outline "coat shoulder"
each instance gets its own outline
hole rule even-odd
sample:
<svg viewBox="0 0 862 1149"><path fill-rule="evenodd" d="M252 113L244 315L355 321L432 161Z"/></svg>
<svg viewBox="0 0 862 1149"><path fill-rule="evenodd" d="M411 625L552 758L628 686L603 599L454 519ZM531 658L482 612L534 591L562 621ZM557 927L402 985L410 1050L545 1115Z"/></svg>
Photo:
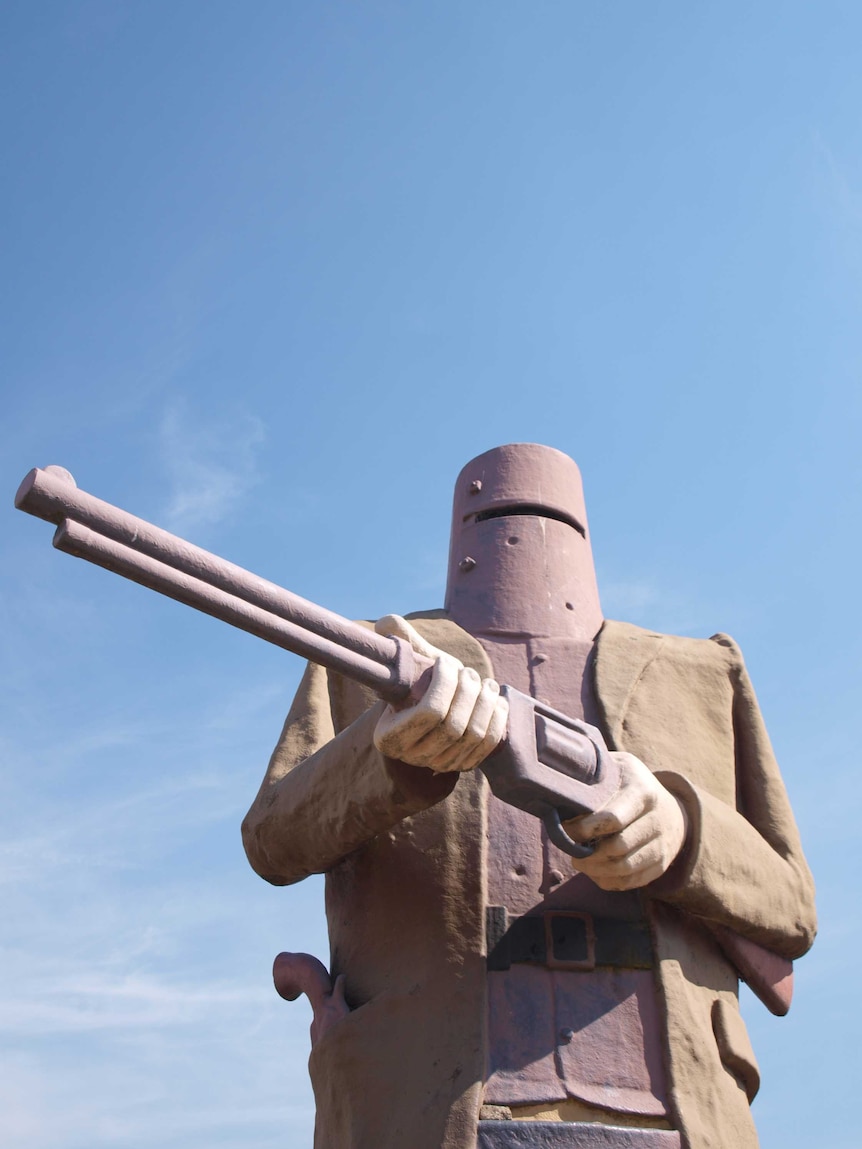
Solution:
<svg viewBox="0 0 862 1149"><path fill-rule="evenodd" d="M644 663L657 658L690 665L710 665L730 670L742 666L743 660L740 648L733 638L723 632L704 638L666 634L623 622L606 620L599 637L599 647L620 657Z"/></svg>

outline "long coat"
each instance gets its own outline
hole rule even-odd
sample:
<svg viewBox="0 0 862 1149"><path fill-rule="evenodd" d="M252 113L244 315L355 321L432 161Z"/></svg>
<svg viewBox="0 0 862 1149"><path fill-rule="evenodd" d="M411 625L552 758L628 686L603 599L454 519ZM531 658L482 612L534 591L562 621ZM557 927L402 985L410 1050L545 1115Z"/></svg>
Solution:
<svg viewBox="0 0 862 1149"><path fill-rule="evenodd" d="M324 871L333 976L344 972L350 1013L328 1030L312 1049L309 1066L317 1104L315 1149L470 1149L475 1145L485 1061L484 843L486 784L479 771L440 775L385 758L373 746L372 733L382 706L367 690L310 665L242 832L254 870L273 884L289 884ZM642 891L655 952L673 1122L688 1149L749 1149L758 1143L748 1107L760 1077L738 1006L738 976L704 923L719 923L785 957L796 958L809 948L815 933L813 887L787 796L740 652L724 634L705 641L666 636L621 623L606 622L598 638L594 668L602 731L611 749L627 750L641 758L685 805L691 826L685 851L666 876ZM487 677L492 671L481 645L439 612L412 619L426 637Z"/></svg>

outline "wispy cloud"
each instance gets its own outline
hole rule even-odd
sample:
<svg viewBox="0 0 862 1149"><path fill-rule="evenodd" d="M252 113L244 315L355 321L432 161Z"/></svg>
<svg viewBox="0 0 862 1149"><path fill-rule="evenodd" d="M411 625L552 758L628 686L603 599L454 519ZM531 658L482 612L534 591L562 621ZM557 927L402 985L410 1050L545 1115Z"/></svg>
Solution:
<svg viewBox="0 0 862 1149"><path fill-rule="evenodd" d="M848 267L857 282L862 271L862 182L854 156L842 155L817 131L812 139L819 159L820 174L825 204L824 212L830 228L833 232L836 257L844 267Z"/></svg>
<svg viewBox="0 0 862 1149"><path fill-rule="evenodd" d="M246 412L236 412L218 419L190 412L186 403L181 400L172 402L164 413L159 432L161 452L172 486L165 517L169 528L181 534L194 527L211 525L228 518L258 481L257 453L265 438L264 424L258 417Z"/></svg>
<svg viewBox="0 0 862 1149"><path fill-rule="evenodd" d="M100 1029L145 1030L202 1024L216 1008L224 1017L228 1011L240 1014L247 1012L252 1005L270 1002L271 990L264 984L243 987L216 981L206 983L170 982L149 975L101 976L93 970L80 971L75 975L31 983L13 997L0 999L0 1024L7 1036L17 1033L28 1035L89 1031Z"/></svg>
<svg viewBox="0 0 862 1149"><path fill-rule="evenodd" d="M79 884L83 876L107 870L116 875L121 870L133 868L133 856L139 866L159 855L167 833L175 833L181 825L188 835L236 814L235 786L228 771L182 776L172 779L161 776L153 783L140 785L119 796L109 792L103 796L87 787L80 797L61 792L56 801L42 804L36 828L28 834L7 831L0 845L0 889L26 882L30 892L57 879L66 867L75 876L68 880ZM122 779L114 779L116 788L127 785Z"/></svg>
<svg viewBox="0 0 862 1149"><path fill-rule="evenodd" d="M704 602L689 588L649 579L602 578L600 573L599 582L603 611L606 618L618 619L665 633L706 637L721 628L721 621L712 617Z"/></svg>
<svg viewBox="0 0 862 1149"><path fill-rule="evenodd" d="M320 887L276 891L254 877L243 862L237 824L266 758L255 727L279 690L268 680L246 681L241 691L217 675L199 708L154 718L153 701L146 694L108 722L82 708L66 726L47 725L37 753L16 751L16 729L7 732L6 752L17 768L5 776L0 831L0 899L5 925L0 954L0 1110L3 1114L3 1144L11 1149L90 1149L94 1146L179 1149L192 1137L210 1137L228 1149L269 1149L281 1144L310 1144L313 1115L304 1064L308 1055L308 1006L278 1001L269 978L270 959L283 947L325 954Z"/></svg>
<svg viewBox="0 0 862 1149"><path fill-rule="evenodd" d="M611 616L628 619L635 615L640 616L645 609L658 603L660 596L656 588L643 581L619 581L604 584L601 589L601 596L605 608Z"/></svg>
<svg viewBox="0 0 862 1149"><path fill-rule="evenodd" d="M310 1143L311 1101L283 1071L286 1054L300 1063L307 1051L307 1031L295 1041L286 1041L281 1031L283 1014L262 1005L264 994L240 994L227 987L162 986L130 984L130 994L106 995L100 1007L84 995L68 1004L59 1000L54 986L46 1001L31 1000L32 1009L21 1030L14 1012L4 1011L7 1052L0 1048L0 1109L3 1113L3 1144L11 1149L51 1149L59 1144L74 1149L95 1146L164 1146L175 1149L206 1133L230 1149ZM259 1069L254 1079L246 1068L246 1058ZM70 1065L69 1049L77 1051Z"/></svg>
<svg viewBox="0 0 862 1149"><path fill-rule="evenodd" d="M845 165L839 161L834 150L819 132L814 132L814 145L822 160L828 179L830 191L834 201L840 209L845 220L856 225L862 224L862 194L853 187Z"/></svg>

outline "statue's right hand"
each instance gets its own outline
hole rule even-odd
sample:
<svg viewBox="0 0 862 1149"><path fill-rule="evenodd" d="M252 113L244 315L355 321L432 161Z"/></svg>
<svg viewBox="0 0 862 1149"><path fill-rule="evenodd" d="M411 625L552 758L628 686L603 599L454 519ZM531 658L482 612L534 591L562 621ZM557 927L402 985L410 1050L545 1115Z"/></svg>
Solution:
<svg viewBox="0 0 862 1149"><path fill-rule="evenodd" d="M389 615L374 624L378 633L397 636L409 642L416 652L434 661L430 683L422 696L416 703L402 710L387 707L375 727L374 742L379 751L389 757L439 772L464 771L479 765L505 737L509 704L500 695L499 686L492 678L481 679L476 671L463 665L459 660L427 642L406 620L396 615Z"/></svg>

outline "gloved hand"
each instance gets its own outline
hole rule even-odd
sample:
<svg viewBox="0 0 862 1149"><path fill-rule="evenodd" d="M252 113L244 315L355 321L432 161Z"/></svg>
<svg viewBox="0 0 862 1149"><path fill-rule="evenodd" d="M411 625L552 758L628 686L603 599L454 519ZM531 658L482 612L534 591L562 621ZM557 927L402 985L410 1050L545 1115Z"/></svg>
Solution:
<svg viewBox="0 0 862 1149"><path fill-rule="evenodd" d="M678 856L686 840L688 821L683 804L661 784L642 761L629 752L611 752L621 770L621 785L614 795L598 812L580 816L563 824L572 839L582 842L598 839L594 853L590 857L573 859L574 867L588 876L601 888L610 891L640 888L662 876Z"/></svg>
<svg viewBox="0 0 862 1149"><path fill-rule="evenodd" d="M500 696L499 685L492 679L481 679L476 671L463 665L459 660L431 645L402 617L388 614L374 625L378 633L400 637L409 642L416 653L435 660L430 683L420 701L400 711L388 706L375 727L374 742L379 751L389 757L439 772L462 771L474 768L488 756L505 736L509 704Z"/></svg>

